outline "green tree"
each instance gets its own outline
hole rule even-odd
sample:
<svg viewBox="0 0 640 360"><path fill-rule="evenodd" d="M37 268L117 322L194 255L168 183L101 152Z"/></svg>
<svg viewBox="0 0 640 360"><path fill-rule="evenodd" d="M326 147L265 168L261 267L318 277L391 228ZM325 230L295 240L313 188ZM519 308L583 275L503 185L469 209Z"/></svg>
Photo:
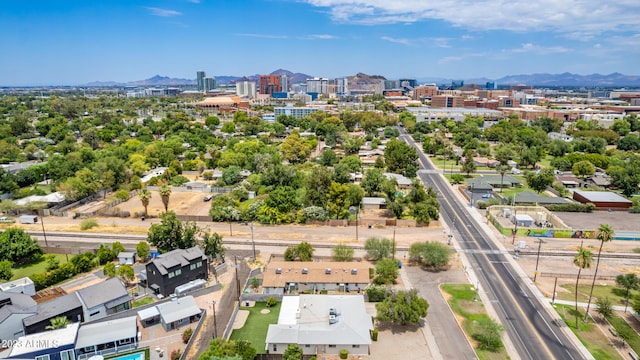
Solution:
<svg viewBox="0 0 640 360"><path fill-rule="evenodd" d="M364 247L370 260L376 261L381 259L388 258L391 254L393 250L393 245L390 239L384 238L379 238L374 237L366 239Z"/></svg>
<svg viewBox="0 0 640 360"><path fill-rule="evenodd" d="M384 153L386 168L391 172L405 174L410 165L415 165L418 158L416 150L406 143L397 139L392 139L387 144Z"/></svg>
<svg viewBox="0 0 640 360"><path fill-rule="evenodd" d="M149 258L150 256L150 248L149 244L145 241L140 241L136 246L136 253L138 258L142 261Z"/></svg>
<svg viewBox="0 0 640 360"><path fill-rule="evenodd" d="M462 171L466 173L468 177L469 176L476 171L476 166L473 160L473 152L469 150L466 150L464 154L464 162L462 165Z"/></svg>
<svg viewBox="0 0 640 360"><path fill-rule="evenodd" d="M595 174L595 167L590 161L584 160L585 161L580 161L573 164L572 169L573 174L579 177L585 178L588 176Z"/></svg>
<svg viewBox="0 0 640 360"><path fill-rule="evenodd" d="M377 314L377 319L382 322L386 322L403 325L412 324L419 324L420 320L427 316L427 312L429 305L427 301L419 296L416 289L412 289L407 291L401 291L395 292L386 297L382 302L376 304Z"/></svg>
<svg viewBox="0 0 640 360"><path fill-rule="evenodd" d="M213 206L213 203L209 213L213 221L220 222L228 222L230 230L230 236L233 236L232 229L232 222L240 220L240 212L232 206L227 206L221 207L217 206Z"/></svg>
<svg viewBox="0 0 640 360"><path fill-rule="evenodd" d="M216 232L212 233L208 231L202 233L202 247L203 245L205 255L209 256L214 259L219 256L224 261L224 256L225 250L222 236Z"/></svg>
<svg viewBox="0 0 640 360"><path fill-rule="evenodd" d="M315 206L325 207L327 202L327 195L332 185L332 174L325 166L315 166L305 178L305 188L306 190L305 195L307 204Z"/></svg>
<svg viewBox="0 0 640 360"><path fill-rule="evenodd" d="M168 210L168 206L172 190L171 189L167 184L163 184L160 188L159 191L163 204L165 208L165 212L169 211Z"/></svg>
<svg viewBox="0 0 640 360"><path fill-rule="evenodd" d="M381 192L383 183L386 179L383 173L382 169L373 168L375 169L370 169L365 173L360 185L364 190L368 196L373 196L377 193Z"/></svg>
<svg viewBox="0 0 640 360"><path fill-rule="evenodd" d="M116 268L114 263L112 262L108 262L104 265L103 270L103 274L106 276L111 278L116 276Z"/></svg>
<svg viewBox="0 0 640 360"><path fill-rule="evenodd" d="M599 298L596 302L596 303L598 307L597 311L602 317L607 318L613 315L613 308L610 300L607 296L603 298ZM627 299L627 304L628 302L628 297ZM625 313L626 311L626 306L625 308Z"/></svg>
<svg viewBox="0 0 640 360"><path fill-rule="evenodd" d="M335 246L332 250L332 255L333 261L344 262L349 262L353 260L354 252L354 248L342 243Z"/></svg>
<svg viewBox="0 0 640 360"><path fill-rule="evenodd" d="M149 190L145 189L142 189L139 193L139 197L143 206L145 210L145 217L148 217L148 205L149 205L152 194Z"/></svg>
<svg viewBox="0 0 640 360"><path fill-rule="evenodd" d="M210 341L209 348L202 353L197 360L254 360L257 351L252 347L250 342L246 340L226 340L223 338L217 338Z"/></svg>
<svg viewBox="0 0 640 360"><path fill-rule="evenodd" d="M332 182L327 195L327 205L330 212L334 215L337 220L343 217L348 214L347 210L350 206L349 197L349 186L335 182Z"/></svg>
<svg viewBox="0 0 640 360"><path fill-rule="evenodd" d="M236 130L235 124L233 122L229 121L224 123L221 129L222 132L227 133L234 133Z"/></svg>
<svg viewBox="0 0 640 360"><path fill-rule="evenodd" d="M161 224L152 224L147 235L147 241L152 245L157 247L160 252L167 252L176 249L186 249L196 245L196 241L195 236L198 232L198 228L195 223L191 222L184 223L177 218L175 212L171 211L167 211L160 215L161 220Z"/></svg>
<svg viewBox="0 0 640 360"><path fill-rule="evenodd" d="M534 190L538 193L540 193L545 190L553 183L554 179L553 169L542 169L537 175L533 172L529 172L525 173L525 179L527 180L528 186Z"/></svg>
<svg viewBox="0 0 640 360"><path fill-rule="evenodd" d="M95 265L93 261L96 256L93 252L87 252L77 255L71 259L71 264L73 265L75 274L73 275L90 271Z"/></svg>
<svg viewBox="0 0 640 360"><path fill-rule="evenodd" d="M17 264L25 264L33 262L37 260L42 256L43 252L37 241L22 229L15 227L9 227L0 234L0 260L9 260Z"/></svg>
<svg viewBox="0 0 640 360"><path fill-rule="evenodd" d="M125 265L122 265L117 269L116 274L125 284L127 284L133 281L135 277L135 272L132 266L128 264L123 264Z"/></svg>
<svg viewBox="0 0 640 360"><path fill-rule="evenodd" d="M616 277L616 284L621 287L625 289L625 294L626 292L625 299L626 299L625 306L625 313L627 310L631 290L638 290L640 287L640 278L638 278L636 274L632 273L628 274L621 274Z"/></svg>
<svg viewBox="0 0 640 360"><path fill-rule="evenodd" d="M233 185L241 181L242 177L241 173L242 169L238 166L236 165L232 165L227 167L222 170L222 179L225 185Z"/></svg>
<svg viewBox="0 0 640 360"><path fill-rule="evenodd" d="M127 251L126 250L122 244L119 242L117 241L112 244L112 252L115 258L116 257L117 257L119 253L123 252Z"/></svg>
<svg viewBox="0 0 640 360"><path fill-rule="evenodd" d="M376 267L376 277L374 280L374 284L378 285L389 284L395 284L399 272L397 260L387 258L378 260Z"/></svg>
<svg viewBox="0 0 640 360"><path fill-rule="evenodd" d="M70 324L70 323L69 319L65 316L57 316L59 317L52 318L50 321L50 325L46 326L45 329L48 330L52 330L65 328L66 326Z"/></svg>
<svg viewBox="0 0 640 360"><path fill-rule="evenodd" d="M293 132L295 133L290 134L280 146L280 150L282 154L283 159L287 160L293 164L304 162L308 157L312 150L307 144L303 142L298 132Z"/></svg>
<svg viewBox="0 0 640 360"><path fill-rule="evenodd" d="M300 244L287 247L284 256L286 261L312 261L313 257L314 250L312 246L307 242L302 241Z"/></svg>
<svg viewBox="0 0 640 360"><path fill-rule="evenodd" d="M505 164L501 164L497 166L496 171L500 174L501 178L501 183L500 192L503 192L504 186L504 175L510 170L510 166L509 166Z"/></svg>
<svg viewBox="0 0 640 360"><path fill-rule="evenodd" d="M320 164L324 166L333 166L337 161L337 157L335 152L331 149L325 149L321 154L320 158L319 159Z"/></svg>
<svg viewBox="0 0 640 360"><path fill-rule="evenodd" d="M98 259L99 265L103 265L113 260L114 260L115 256L113 251L112 250L108 245L103 243L99 247L96 253Z"/></svg>
<svg viewBox="0 0 640 360"><path fill-rule="evenodd" d="M504 330L504 327L493 319L489 318L482 318L475 323L474 329L472 337L479 342L478 348L494 352L498 351L503 345L501 335Z"/></svg>
<svg viewBox="0 0 640 360"><path fill-rule="evenodd" d="M287 348L284 352L282 358L284 360L302 360L303 358L303 350L299 347L298 346L293 344L289 344Z"/></svg>
<svg viewBox="0 0 640 360"><path fill-rule="evenodd" d="M439 242L433 241L426 242L420 242L414 243L410 246L409 253L410 259L418 262L429 268L440 269L448 265L452 252L448 246Z"/></svg>
<svg viewBox="0 0 640 360"><path fill-rule="evenodd" d="M599 267L600 257L601 259L601 253L604 243L612 241L615 234L613 230L610 225L606 224L601 224L598 229L597 235L597 239L600 240L600 245L596 262L596 266L595 269L587 306L584 319L583 321L586 323L591 302L596 279Z"/></svg>
<svg viewBox="0 0 640 360"><path fill-rule="evenodd" d="M0 260L0 280L3 281L8 281L13 277L13 273L12 269L13 265L13 262L9 260Z"/></svg>
<svg viewBox="0 0 640 360"><path fill-rule="evenodd" d="M575 311L576 329L579 329L579 322L578 299L578 289L580 276L582 270L586 268L590 268L593 259L591 251L586 249L581 246L578 250L577 254L573 260L573 264L577 266L579 269L576 280L575 289Z"/></svg>

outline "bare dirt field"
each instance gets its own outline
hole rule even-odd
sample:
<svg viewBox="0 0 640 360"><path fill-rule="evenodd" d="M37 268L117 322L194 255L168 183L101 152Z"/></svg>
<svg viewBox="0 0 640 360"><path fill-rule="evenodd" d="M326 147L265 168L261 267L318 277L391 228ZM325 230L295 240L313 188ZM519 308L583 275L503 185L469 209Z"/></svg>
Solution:
<svg viewBox="0 0 640 360"><path fill-rule="evenodd" d="M596 211L592 213L555 212L553 213L559 217L570 227L574 229L592 228L595 229L601 224L609 224L614 230L625 231L636 231L640 232L640 214L634 214L623 211Z"/></svg>
<svg viewBox="0 0 640 360"><path fill-rule="evenodd" d="M210 203L202 200L206 193L196 192L183 192L173 191L170 196L169 205L169 210L173 210L177 215L184 215L207 216L209 213ZM116 207L123 211L129 211L132 216L136 213L141 214L145 212L139 197L135 196L127 201L122 203ZM152 195L148 208L148 215L152 217L157 217L160 213L164 211L164 206L160 194L156 191L151 191Z"/></svg>

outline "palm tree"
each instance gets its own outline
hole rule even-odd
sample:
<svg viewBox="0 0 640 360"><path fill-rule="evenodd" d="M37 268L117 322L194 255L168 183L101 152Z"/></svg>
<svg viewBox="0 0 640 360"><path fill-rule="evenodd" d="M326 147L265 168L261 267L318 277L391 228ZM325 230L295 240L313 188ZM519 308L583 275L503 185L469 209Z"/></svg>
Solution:
<svg viewBox="0 0 640 360"><path fill-rule="evenodd" d="M148 211L147 211L150 200L152 196L152 194L149 190L145 189L142 189L139 194L140 199L143 206L144 206L145 212L145 218L148 217Z"/></svg>
<svg viewBox="0 0 640 360"><path fill-rule="evenodd" d="M626 289L626 294L625 313L627 310L630 293L630 290L637 290L640 286L640 278L637 277L636 274L630 273L631 274L618 275L616 278L616 284Z"/></svg>
<svg viewBox="0 0 640 360"><path fill-rule="evenodd" d="M591 264L593 260L592 252L590 250L583 248L582 243L578 250L578 254L574 257L573 262L579 269L576 281L575 290L575 309L576 325L576 329L579 329L579 324L578 301L578 290L580 275L582 270L586 268L590 268Z"/></svg>
<svg viewBox="0 0 640 360"><path fill-rule="evenodd" d="M583 321L586 323L587 319L593 292L598 271L601 253L604 243L613 240L614 232L610 225L606 224L601 224L598 229L597 238L601 243L599 248L593 280L591 287L589 296L588 303Z"/></svg>
<svg viewBox="0 0 640 360"><path fill-rule="evenodd" d="M168 211L168 206L171 192L172 192L170 187L166 184L163 184L159 190L165 209L165 211Z"/></svg>
<svg viewBox="0 0 640 360"><path fill-rule="evenodd" d="M50 320L50 325L46 326L45 329L47 330L51 330L64 328L70 323L69 319L65 316L59 316Z"/></svg>
<svg viewBox="0 0 640 360"><path fill-rule="evenodd" d="M502 193L504 188L503 183L504 175L508 172L510 168L508 165L502 164L495 169L500 173L501 177L501 188L500 192Z"/></svg>

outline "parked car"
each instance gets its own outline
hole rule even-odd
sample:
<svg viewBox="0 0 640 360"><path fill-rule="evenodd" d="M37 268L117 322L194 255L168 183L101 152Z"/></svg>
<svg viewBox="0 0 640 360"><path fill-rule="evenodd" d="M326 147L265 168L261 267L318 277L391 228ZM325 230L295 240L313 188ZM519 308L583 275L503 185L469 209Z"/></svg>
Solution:
<svg viewBox="0 0 640 360"><path fill-rule="evenodd" d="M213 194L209 194L205 196L204 195L203 201L206 202L207 202L213 199L214 197L214 195Z"/></svg>

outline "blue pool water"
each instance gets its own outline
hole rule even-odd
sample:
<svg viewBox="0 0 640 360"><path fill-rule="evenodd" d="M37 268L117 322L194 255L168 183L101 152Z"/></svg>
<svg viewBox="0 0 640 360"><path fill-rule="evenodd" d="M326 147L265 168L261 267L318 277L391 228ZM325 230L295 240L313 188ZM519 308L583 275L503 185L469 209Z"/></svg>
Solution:
<svg viewBox="0 0 640 360"><path fill-rule="evenodd" d="M145 356L144 352L140 352L142 353L137 353L111 359L112 360L145 360Z"/></svg>

